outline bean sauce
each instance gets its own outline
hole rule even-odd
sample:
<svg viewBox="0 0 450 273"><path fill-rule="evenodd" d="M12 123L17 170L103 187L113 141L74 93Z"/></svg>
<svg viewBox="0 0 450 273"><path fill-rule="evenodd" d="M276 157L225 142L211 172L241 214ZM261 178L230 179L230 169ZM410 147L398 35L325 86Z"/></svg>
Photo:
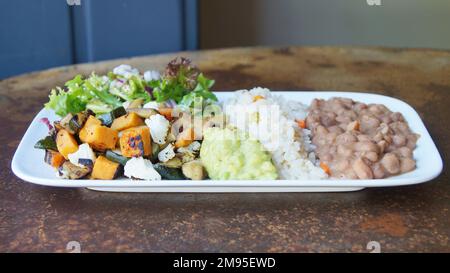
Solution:
<svg viewBox="0 0 450 273"><path fill-rule="evenodd" d="M332 98L328 100L314 99L310 107L305 126L312 131L312 142L316 147L316 155L322 163L328 167L331 176L336 178L357 179L380 179L414 170L416 166L413 154L419 135L412 132L401 113L391 111L385 106L381 104L366 104L346 98Z"/></svg>

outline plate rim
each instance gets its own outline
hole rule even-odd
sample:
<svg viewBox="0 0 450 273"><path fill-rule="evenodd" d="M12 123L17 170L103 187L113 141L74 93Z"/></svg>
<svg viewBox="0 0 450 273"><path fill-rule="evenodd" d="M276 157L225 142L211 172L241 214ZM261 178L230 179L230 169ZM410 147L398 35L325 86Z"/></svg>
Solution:
<svg viewBox="0 0 450 273"><path fill-rule="evenodd" d="M432 171L428 171L427 175L415 178L396 176L384 179L358 180L345 180L335 179L313 180L202 180L198 181L192 180L188 183L184 180L137 181L127 179L113 180L91 180L87 179L77 180L69 180L56 178L52 179L33 176L23 171L18 158L25 145L24 143L32 132L42 114L51 110L42 109L37 113L28 127L19 144L14 154L11 164L11 168L14 174L24 181L45 186L62 187L82 188L86 187L91 188L147 188L151 191L152 188L175 188L180 188L180 192L199 187L212 190L226 188L240 188L244 189L253 188L272 188L276 191L283 188L309 188L313 187L318 188L327 187L331 188L368 187L386 187L412 185L430 181L440 175L443 169L443 161L438 149L421 118L415 109L407 103L399 99L381 94L362 92L330 91L276 91L272 90L271 92L283 96L287 94L298 93L319 93L323 95L350 97L353 95L361 95L373 97L381 97L402 105L410 111L421 124L417 124L422 128L421 138L425 138L432 147L432 154L437 162ZM213 93L220 95L231 95L234 91L221 91ZM205 181L213 181L213 186L210 182L207 186ZM124 185L123 181L127 181Z"/></svg>

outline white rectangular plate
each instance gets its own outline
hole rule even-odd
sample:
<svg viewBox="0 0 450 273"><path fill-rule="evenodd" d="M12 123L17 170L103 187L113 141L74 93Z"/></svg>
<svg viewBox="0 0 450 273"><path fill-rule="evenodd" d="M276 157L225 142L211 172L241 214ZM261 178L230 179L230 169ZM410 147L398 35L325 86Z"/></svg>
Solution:
<svg viewBox="0 0 450 273"><path fill-rule="evenodd" d="M201 181L181 180L142 181L126 179L114 180L65 180L56 177L54 169L43 162L44 152L33 147L37 141L47 135L47 128L38 120L46 116L51 121L58 120L57 116L51 111L44 109L39 112L30 125L19 145L12 161L12 169L16 176L26 181L41 185L61 187L86 187L94 190L124 192L299 192L350 191L359 190L368 187L382 187L408 185L420 183L432 180L441 173L443 165L440 155L433 141L418 114L411 106L397 99L381 95L362 93L340 92L302 92L293 91L289 92L275 92L292 100L297 100L308 105L315 98L327 99L333 97L345 97L367 103L377 103L386 105L390 110L402 113L412 130L421 136L417 143L417 147L414 151L414 157L417 161L417 167L414 171L385 179L371 180L271 180L260 181L256 180L205 180ZM233 92L217 92L216 94L220 101L226 100Z"/></svg>

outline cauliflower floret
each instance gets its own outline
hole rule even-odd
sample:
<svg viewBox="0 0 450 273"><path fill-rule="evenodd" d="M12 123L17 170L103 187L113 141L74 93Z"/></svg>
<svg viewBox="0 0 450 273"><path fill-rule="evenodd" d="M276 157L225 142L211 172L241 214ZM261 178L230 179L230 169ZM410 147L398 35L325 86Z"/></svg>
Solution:
<svg viewBox="0 0 450 273"><path fill-rule="evenodd" d="M151 101L143 105L143 108L153 109L158 110L159 108L159 103L158 103L155 101Z"/></svg>
<svg viewBox="0 0 450 273"><path fill-rule="evenodd" d="M128 79L132 77L133 76L139 76L139 70L128 65L123 64L113 69L113 73L124 78Z"/></svg>
<svg viewBox="0 0 450 273"><path fill-rule="evenodd" d="M159 161L164 162L166 162L175 157L174 146L171 144L168 145L168 146L158 153L158 157Z"/></svg>
<svg viewBox="0 0 450 273"><path fill-rule="evenodd" d="M124 174L126 177L145 180L161 180L161 175L154 169L152 164L150 160L147 160L142 157L137 157L139 158L132 158L128 161L124 167Z"/></svg>
<svg viewBox="0 0 450 273"><path fill-rule="evenodd" d="M81 144L76 152L68 155L68 158L71 163L80 167L82 167L86 165L81 163L80 162L81 159L87 160L91 160L92 162L92 166L95 162L96 158L95 154L89 144L85 143Z"/></svg>
<svg viewBox="0 0 450 273"><path fill-rule="evenodd" d="M154 142L158 144L164 144L168 131L169 131L170 123L165 117L159 114L156 114L145 120L146 125L148 126L150 130L151 136Z"/></svg>
<svg viewBox="0 0 450 273"><path fill-rule="evenodd" d="M153 80L159 80L160 78L160 74L159 72L155 70L150 70L152 71L146 71L144 74L144 80L148 82L152 81Z"/></svg>

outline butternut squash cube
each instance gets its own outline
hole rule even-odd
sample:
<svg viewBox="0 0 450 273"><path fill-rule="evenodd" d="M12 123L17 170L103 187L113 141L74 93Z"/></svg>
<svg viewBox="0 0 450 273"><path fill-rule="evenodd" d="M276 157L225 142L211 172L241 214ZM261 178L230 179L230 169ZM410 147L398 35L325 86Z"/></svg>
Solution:
<svg viewBox="0 0 450 273"><path fill-rule="evenodd" d="M120 164L109 160L105 157L103 156L99 156L96 160L91 174L91 178L95 179L106 180L112 180L116 178L116 177L120 175L122 169Z"/></svg>
<svg viewBox="0 0 450 273"><path fill-rule="evenodd" d="M147 126L139 126L122 131L122 135L120 139L120 146L122 155L126 157L135 157L146 156L150 155L152 150L151 147L151 142L150 131Z"/></svg>
<svg viewBox="0 0 450 273"><path fill-rule="evenodd" d="M125 130L134 127L142 125L144 125L144 122L142 118L134 112L130 112L130 113L115 119L114 120L111 126L111 130L112 129L119 131Z"/></svg>
<svg viewBox="0 0 450 273"><path fill-rule="evenodd" d="M68 159L68 154L75 153L78 149L78 144L74 136L70 134L67 130L63 129L59 130L56 138L56 142L57 148L60 154L66 159Z"/></svg>
<svg viewBox="0 0 450 273"><path fill-rule="evenodd" d="M115 149L118 139L118 132L112 129L105 126L97 125L93 125L86 128L86 135L83 135L82 139L80 135L80 139L84 142L87 143L94 149L98 151L104 151L107 149Z"/></svg>
<svg viewBox="0 0 450 273"><path fill-rule="evenodd" d="M86 142L86 140L88 133L87 129L94 125L100 125L102 124L100 120L91 115L87 120L82 128L79 133L79 137L82 142Z"/></svg>

